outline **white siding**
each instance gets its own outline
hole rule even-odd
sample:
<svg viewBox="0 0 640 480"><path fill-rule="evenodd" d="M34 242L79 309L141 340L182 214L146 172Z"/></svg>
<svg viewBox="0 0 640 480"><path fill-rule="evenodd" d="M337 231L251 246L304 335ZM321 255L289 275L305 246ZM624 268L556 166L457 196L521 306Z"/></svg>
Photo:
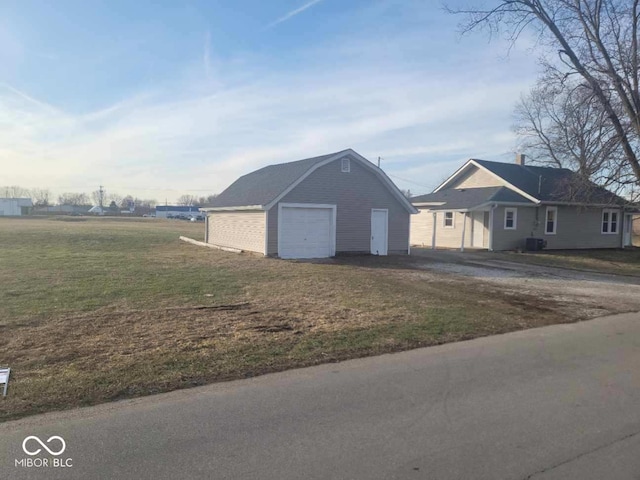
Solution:
<svg viewBox="0 0 640 480"><path fill-rule="evenodd" d="M230 247L253 252L264 253L265 243L266 211L252 211L210 212L208 216L208 234L207 239L208 243L226 247Z"/></svg>
<svg viewBox="0 0 640 480"><path fill-rule="evenodd" d="M462 176L451 184L447 186L447 189L452 188L458 189L463 188L476 188L498 186L504 186L505 182L485 171L473 166Z"/></svg>
<svg viewBox="0 0 640 480"><path fill-rule="evenodd" d="M444 211L436 211L436 247L443 248L461 248L463 226L465 219L465 213L453 212L454 220L454 227L444 227ZM420 213L416 215L411 215L411 245L418 246L425 246L430 247L432 243L433 223L433 211L425 209L420 209ZM472 223L471 214L469 213L466 219L465 238L464 247L471 247Z"/></svg>
<svg viewBox="0 0 640 480"><path fill-rule="evenodd" d="M32 206L31 199L15 198L0 198L0 216L21 216L22 214L23 208L28 208Z"/></svg>

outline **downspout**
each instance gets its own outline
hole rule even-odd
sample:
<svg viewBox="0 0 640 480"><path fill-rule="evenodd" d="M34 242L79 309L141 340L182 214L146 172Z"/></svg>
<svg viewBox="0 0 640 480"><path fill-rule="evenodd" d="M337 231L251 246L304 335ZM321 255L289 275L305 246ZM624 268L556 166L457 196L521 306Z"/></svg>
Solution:
<svg viewBox="0 0 640 480"><path fill-rule="evenodd" d="M496 204L492 204L489 213L489 221L488 236L489 234L488 249L489 251L493 251L493 238L494 216L494 211L497 206Z"/></svg>
<svg viewBox="0 0 640 480"><path fill-rule="evenodd" d="M467 216L467 212L464 212L463 215L463 227L462 232L461 247L460 251L463 252L464 252L464 247L466 231Z"/></svg>
<svg viewBox="0 0 640 480"><path fill-rule="evenodd" d="M432 242L431 249L435 251L436 245L436 238L437 218L437 212L433 212L433 221L432 238Z"/></svg>

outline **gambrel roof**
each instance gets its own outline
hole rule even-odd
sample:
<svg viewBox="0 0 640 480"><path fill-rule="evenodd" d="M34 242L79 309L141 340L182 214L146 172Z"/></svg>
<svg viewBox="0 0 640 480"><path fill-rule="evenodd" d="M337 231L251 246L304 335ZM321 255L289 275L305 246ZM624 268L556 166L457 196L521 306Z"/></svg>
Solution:
<svg viewBox="0 0 640 480"><path fill-rule="evenodd" d="M409 201L381 169L351 149L347 149L338 152L291 162L267 166L243 176L239 178L212 201L211 207L201 209L206 211L250 208L268 210L284 196L309 175L318 168L328 163L346 158L358 162L374 173L406 209L411 213L417 213Z"/></svg>

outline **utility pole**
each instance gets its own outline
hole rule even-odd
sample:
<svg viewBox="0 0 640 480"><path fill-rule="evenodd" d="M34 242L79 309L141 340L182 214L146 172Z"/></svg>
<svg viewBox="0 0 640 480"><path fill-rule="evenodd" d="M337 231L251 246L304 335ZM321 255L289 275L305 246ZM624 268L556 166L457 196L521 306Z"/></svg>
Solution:
<svg viewBox="0 0 640 480"><path fill-rule="evenodd" d="M380 167L381 162L381 158L379 155L378 158L377 165L379 169Z"/></svg>

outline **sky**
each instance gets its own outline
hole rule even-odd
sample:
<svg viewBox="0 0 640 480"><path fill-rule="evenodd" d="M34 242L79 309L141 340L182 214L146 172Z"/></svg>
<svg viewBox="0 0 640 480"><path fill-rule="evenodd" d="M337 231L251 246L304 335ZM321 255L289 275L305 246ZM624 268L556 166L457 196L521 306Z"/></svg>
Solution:
<svg viewBox="0 0 640 480"><path fill-rule="evenodd" d="M201 196L220 192L240 176L261 167L352 148L373 162L378 162L399 187L417 194L428 193L470 157L512 162L517 143L511 129L515 102L534 84L538 66L530 46L523 41L510 50L507 42L477 33L461 36L457 26L461 19L445 13L439 1L423 0L135 0L59 0L55 1L3 0L0 10L0 184L50 189L55 196L64 192L92 192L102 184L108 192L172 202L184 193Z"/></svg>

